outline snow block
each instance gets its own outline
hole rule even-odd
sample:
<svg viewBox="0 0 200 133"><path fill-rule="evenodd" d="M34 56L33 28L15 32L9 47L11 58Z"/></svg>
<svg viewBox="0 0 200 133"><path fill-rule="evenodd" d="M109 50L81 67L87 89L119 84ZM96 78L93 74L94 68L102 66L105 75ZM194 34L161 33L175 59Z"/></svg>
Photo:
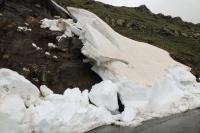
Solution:
<svg viewBox="0 0 200 133"><path fill-rule="evenodd" d="M37 100L40 94L38 88L29 81L22 76L18 74L18 73L8 69L0 69L0 97L10 94L14 94L18 95L22 97L26 104L26 106L28 106L33 103Z"/></svg>
<svg viewBox="0 0 200 133"><path fill-rule="evenodd" d="M113 112L118 110L119 106L118 107L117 91L117 86L110 81L109 80L105 80L100 83L93 86L91 92L89 94L89 98L92 103L99 107L103 107L109 110L109 111L113 111Z"/></svg>

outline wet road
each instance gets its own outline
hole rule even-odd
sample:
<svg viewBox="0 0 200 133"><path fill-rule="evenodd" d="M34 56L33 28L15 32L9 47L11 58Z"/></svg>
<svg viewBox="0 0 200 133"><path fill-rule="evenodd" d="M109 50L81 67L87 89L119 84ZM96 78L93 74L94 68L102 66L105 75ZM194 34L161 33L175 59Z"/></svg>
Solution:
<svg viewBox="0 0 200 133"><path fill-rule="evenodd" d="M192 110L188 112L180 114L174 115L164 118L152 120L145 122L141 126L134 128L126 127L122 127L110 126L100 127L94 130L89 132L90 133L200 133L200 109L196 110Z"/></svg>

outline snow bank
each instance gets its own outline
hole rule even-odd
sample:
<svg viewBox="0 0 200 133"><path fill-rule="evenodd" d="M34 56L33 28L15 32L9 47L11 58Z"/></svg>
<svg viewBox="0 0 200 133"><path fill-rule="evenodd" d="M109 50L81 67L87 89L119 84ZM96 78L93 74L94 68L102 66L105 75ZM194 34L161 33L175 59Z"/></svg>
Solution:
<svg viewBox="0 0 200 133"><path fill-rule="evenodd" d="M89 97L91 101L91 102L100 107L103 107L109 110L110 111L114 112L118 110L119 106L118 107L117 91L117 86L110 81L104 81L100 83L93 86L90 93L89 92ZM105 101L104 99L106 99L106 103Z"/></svg>
<svg viewBox="0 0 200 133"><path fill-rule="evenodd" d="M101 83L94 86L89 94L89 97L92 103L99 107L104 107L111 112L117 108L116 103L116 96L118 92L121 102L125 105L125 109L114 124L121 125L137 125L141 122L149 119L153 117L160 117L198 107L200 105L198 101L200 89L199 84L195 81L195 77L190 72L190 68L175 61L169 56L169 53L159 48L153 46L149 44L135 41L122 36L109 27L107 24L91 12L82 9L72 8L67 8L77 20L77 24L73 24L72 34L73 33L79 36L83 43L82 53L94 64L92 69L100 75L105 80ZM113 87L104 81L109 80L113 82ZM77 34L73 31L79 30L79 29L83 30ZM66 21L60 21L60 23L69 23ZM111 101L114 103L111 106Z"/></svg>
<svg viewBox="0 0 200 133"><path fill-rule="evenodd" d="M25 101L27 106L28 106L36 101L39 96L39 91L36 86L31 83L31 82L27 80L22 76L17 73L12 71L8 69L0 69L0 98L6 96L6 95L15 94L19 94Z"/></svg>
<svg viewBox="0 0 200 133"><path fill-rule="evenodd" d="M7 95L3 97L0 97L0 132L3 133L27 133L25 127L22 122L23 120L26 108L22 99L19 95L15 95L11 94L13 95Z"/></svg>
<svg viewBox="0 0 200 133"><path fill-rule="evenodd" d="M158 48L145 43L134 41L124 37L115 32L105 23L95 15L85 10L74 8L69 8L72 15L76 17L78 22L74 23L70 20L61 19L55 20L51 20L43 19L41 28L47 28L54 30L62 31L64 36L70 36L75 35L79 36L83 43L82 53L94 64L93 70L97 72L105 81L93 86L90 92L86 90L82 92L77 88L71 89L66 89L63 95L53 94L46 86L42 86L38 89L23 77L13 71L6 69L0 69L0 132L5 133L25 133L29 132L40 133L73 133L86 132L99 126L111 124L126 126L136 126L143 121L156 117L161 117L195 108L200 107L200 84L195 81L195 77L189 72L189 68L173 60L167 52ZM117 94L125 108L121 114L117 111L119 107L118 103ZM89 104L90 99L93 104Z"/></svg>
<svg viewBox="0 0 200 133"><path fill-rule="evenodd" d="M16 83L12 81L17 81L21 87L20 90L12 90L8 92L4 91L4 86L0 86L1 93L0 102L0 133L25 133L29 132L42 133L72 133L85 132L103 125L114 124L124 126L134 126L138 125L143 121L156 117L161 117L195 108L200 107L200 84L196 82L194 76L184 68L177 67L168 69L167 74L160 79L153 87L145 87L128 80L122 80L116 83L106 80L93 86L91 91L86 90L82 92L77 88L71 89L66 89L63 95L54 94L50 89L45 86L40 86L40 94L37 88L33 87L32 90L30 89L31 83L15 72L5 69L0 69L0 81L1 85L11 83ZM121 101L125 107L124 111L120 114L118 111L118 106L117 93L119 94ZM35 95L35 102L30 102L27 107L25 95L30 96L28 95ZM89 104L89 98L92 103L96 105ZM11 87L12 89L16 89L15 87ZM27 93L26 90L30 90Z"/></svg>
<svg viewBox="0 0 200 133"><path fill-rule="evenodd" d="M45 86L41 86L40 90L36 87L23 77L17 73L13 71L6 69L0 69L0 133L26 133L30 132L39 133L73 133L84 132L90 130L99 126L110 124L114 122L114 116L106 109L102 107L97 107L89 103L88 89L82 92L77 88L71 89L66 89L63 95L54 94L50 89ZM43 97L38 97L41 95Z"/></svg>
<svg viewBox="0 0 200 133"><path fill-rule="evenodd" d="M85 92L81 93L81 91L77 88L73 89L67 89L64 95L62 95L52 94L46 97L45 98L38 106L30 108L30 112L31 118L30 125L31 129L37 133L47 133L45 132L54 133L76 133L82 131L88 131L88 129L96 127L101 125L107 123L108 119L110 122L112 119L112 115L107 110L102 108L98 108L89 104L88 98L87 95L84 94L88 92Z"/></svg>

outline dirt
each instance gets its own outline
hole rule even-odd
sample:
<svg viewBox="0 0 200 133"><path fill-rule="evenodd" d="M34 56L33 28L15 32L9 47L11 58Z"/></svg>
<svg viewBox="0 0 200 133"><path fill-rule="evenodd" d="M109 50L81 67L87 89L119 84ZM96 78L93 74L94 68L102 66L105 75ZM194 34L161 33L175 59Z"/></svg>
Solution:
<svg viewBox="0 0 200 133"><path fill-rule="evenodd" d="M46 6L43 2L36 0L37 4L30 1L20 0L17 2L14 0L7 0L3 10L0 11L3 15L0 16L0 68L8 68L18 72L24 76L38 87L44 84L50 88L56 93L63 93L65 89L70 88L79 87L81 90L86 89L90 89L92 85L101 81L101 78L90 69L92 65L86 64L82 61L85 57L81 54L82 42L76 36L71 38L62 39L62 41L58 43L56 37L63 34L62 32L53 32L46 29L40 28L42 18L53 18L54 15L65 16L65 18L69 18L69 16L63 14L59 14L59 11L50 5L46 4ZM19 26L26 27L32 30L30 31L19 31L17 30ZM54 43L58 48L49 48L47 43ZM31 45L34 43L43 50L35 50L37 49ZM46 56L45 52L49 52L51 54ZM54 56L58 58L52 57Z"/></svg>

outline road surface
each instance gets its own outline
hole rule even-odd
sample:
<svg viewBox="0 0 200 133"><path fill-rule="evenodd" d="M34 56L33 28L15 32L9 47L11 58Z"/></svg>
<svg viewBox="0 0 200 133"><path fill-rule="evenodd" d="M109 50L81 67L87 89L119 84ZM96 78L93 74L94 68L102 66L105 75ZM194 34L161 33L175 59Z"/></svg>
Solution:
<svg viewBox="0 0 200 133"><path fill-rule="evenodd" d="M200 109L196 109L198 110L192 110L185 113L174 115L168 117L152 120L145 122L141 126L134 128L128 127L124 127L108 126L100 127L94 130L89 132L90 133L200 133Z"/></svg>

